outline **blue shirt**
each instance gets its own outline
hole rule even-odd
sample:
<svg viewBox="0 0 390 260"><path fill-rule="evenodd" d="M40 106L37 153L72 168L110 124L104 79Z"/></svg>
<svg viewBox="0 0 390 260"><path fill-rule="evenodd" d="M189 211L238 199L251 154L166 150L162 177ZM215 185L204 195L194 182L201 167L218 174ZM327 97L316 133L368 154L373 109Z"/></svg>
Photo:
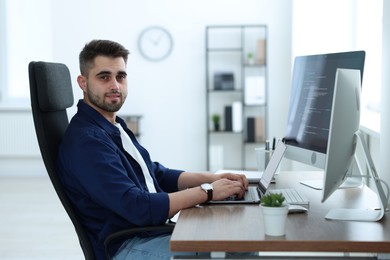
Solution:
<svg viewBox="0 0 390 260"><path fill-rule="evenodd" d="M82 224L86 229L95 251L97 259L105 259L103 242L107 236L114 232L129 228L142 226L159 225L165 223L168 217L169 207L169 200L168 193L178 191L178 177L184 171L169 169L158 163L152 161L147 150L140 145L133 134L127 127L125 122L120 118L116 116L116 122L121 124L142 156L148 168L158 193L149 193L145 181L141 167L124 149L121 141L119 129L81 99L78 103L78 111L69 124L59 150L58 163L60 177L68 197L75 207ZM110 248L111 253L115 253L121 243L119 243Z"/></svg>

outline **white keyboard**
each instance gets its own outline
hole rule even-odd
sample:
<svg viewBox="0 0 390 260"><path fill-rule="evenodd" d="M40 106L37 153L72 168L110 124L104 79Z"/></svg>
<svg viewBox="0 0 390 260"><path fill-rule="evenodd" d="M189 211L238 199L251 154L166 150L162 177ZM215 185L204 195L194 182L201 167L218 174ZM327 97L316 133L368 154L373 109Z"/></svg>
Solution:
<svg viewBox="0 0 390 260"><path fill-rule="evenodd" d="M302 205L308 205L309 203L309 201L307 197L303 194L296 190L296 189L289 188L287 189L273 189L268 191L271 193L282 193L286 200L284 201L289 204Z"/></svg>

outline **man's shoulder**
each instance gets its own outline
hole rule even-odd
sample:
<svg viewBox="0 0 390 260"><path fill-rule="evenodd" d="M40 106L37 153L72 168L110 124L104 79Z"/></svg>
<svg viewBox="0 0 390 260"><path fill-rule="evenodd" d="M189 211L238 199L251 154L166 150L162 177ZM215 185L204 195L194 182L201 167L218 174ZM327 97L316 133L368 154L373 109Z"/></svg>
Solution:
<svg viewBox="0 0 390 260"><path fill-rule="evenodd" d="M74 117L68 126L66 132L64 136L64 140L71 140L75 139L79 140L84 138L103 139L109 138L110 134L106 132L104 128L102 128L98 125L84 120L78 120Z"/></svg>

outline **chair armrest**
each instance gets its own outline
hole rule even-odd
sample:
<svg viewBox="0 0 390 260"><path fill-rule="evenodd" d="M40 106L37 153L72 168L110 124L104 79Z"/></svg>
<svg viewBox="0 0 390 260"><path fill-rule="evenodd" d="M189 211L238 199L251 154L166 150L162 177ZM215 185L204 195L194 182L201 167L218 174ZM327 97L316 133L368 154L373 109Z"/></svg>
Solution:
<svg viewBox="0 0 390 260"><path fill-rule="evenodd" d="M168 233L173 231L174 227L174 223L165 223L167 224L156 226L150 226L133 228L119 231L109 235L105 240L104 243L105 250L107 259L110 259L109 252L108 248L111 242L117 239L132 235L139 233L153 231L163 231Z"/></svg>

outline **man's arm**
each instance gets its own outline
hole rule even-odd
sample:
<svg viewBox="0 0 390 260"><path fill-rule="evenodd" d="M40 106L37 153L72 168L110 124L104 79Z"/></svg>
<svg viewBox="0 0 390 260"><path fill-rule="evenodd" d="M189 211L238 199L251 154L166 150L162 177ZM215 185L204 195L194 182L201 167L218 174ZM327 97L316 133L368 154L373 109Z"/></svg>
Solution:
<svg viewBox="0 0 390 260"><path fill-rule="evenodd" d="M178 186L180 191L169 194L170 207L169 208L169 217L173 216L182 209L192 207L206 201L207 199L207 193L199 187L204 183L211 183L213 187L213 200L220 200L228 197L234 195L241 197L243 197L248 187L248 181L244 175L234 174L230 174L194 173L183 172L178 179Z"/></svg>

